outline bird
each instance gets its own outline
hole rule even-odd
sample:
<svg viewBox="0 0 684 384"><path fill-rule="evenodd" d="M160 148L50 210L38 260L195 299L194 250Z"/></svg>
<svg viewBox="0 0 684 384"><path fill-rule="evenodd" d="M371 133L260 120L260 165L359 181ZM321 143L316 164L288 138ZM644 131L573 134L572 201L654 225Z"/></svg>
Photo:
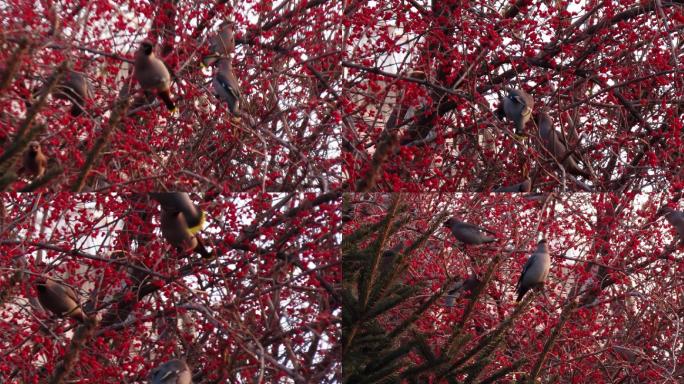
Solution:
<svg viewBox="0 0 684 384"><path fill-rule="evenodd" d="M547 113L543 112L538 114L537 122L538 126L539 136L543 145L550 154L555 158L557 162L561 163L564 169L569 173L576 176L582 176L588 179L591 179L592 175L588 172L580 168L575 158L572 154L568 154L568 150L566 145L561 140L559 132L553 128L553 121Z"/></svg>
<svg viewBox="0 0 684 384"><path fill-rule="evenodd" d="M456 281L449 291L447 292L447 296L445 302L445 306L449 307L453 307L455 305L455 301L461 297L470 298L474 290L482 283L477 277L473 275L467 278Z"/></svg>
<svg viewBox="0 0 684 384"><path fill-rule="evenodd" d="M148 379L148 384L192 384L192 373L187 363L181 359L172 359L151 370Z"/></svg>
<svg viewBox="0 0 684 384"><path fill-rule="evenodd" d="M40 277L35 284L35 288L38 294L38 300L43 307L48 310L59 316L67 316L82 322L86 321L86 317L80 305L78 296L71 287L66 286L51 278L45 277Z"/></svg>
<svg viewBox="0 0 684 384"><path fill-rule="evenodd" d="M538 242L536 250L528 259L524 266L516 287L517 297L516 302L520 302L525 294L531 289L543 286L548 276L550 267L550 257L546 239L543 239Z"/></svg>
<svg viewBox="0 0 684 384"><path fill-rule="evenodd" d="M232 65L232 59L229 57L219 59L216 64L217 68L212 84L215 92L216 97L223 101L227 102L231 114L235 115L239 114L241 92L238 81L233 72Z"/></svg>
<svg viewBox="0 0 684 384"><path fill-rule="evenodd" d="M73 103L72 107L70 111L71 115L75 117L81 115L84 111L85 102L92 97L92 85L84 74L72 70L68 70L63 77L56 89L54 96L59 99L68 100Z"/></svg>
<svg viewBox="0 0 684 384"><path fill-rule="evenodd" d="M398 256L400 255L404 247L402 243L398 243L393 247L382 252L379 265L378 272L377 276L390 276L395 273L397 266L396 264Z"/></svg>
<svg viewBox="0 0 684 384"><path fill-rule="evenodd" d="M526 123L530 120L534 106L534 99L527 93L520 89L515 89L507 88L507 95L502 98L502 109L507 119L513 121L515 124L515 133L519 135L523 133Z"/></svg>
<svg viewBox="0 0 684 384"><path fill-rule="evenodd" d="M205 221L205 213L196 205L193 202L188 194L184 192L158 192L154 193L149 193L151 197L160 203L163 210L175 210L183 212L188 221L191 232L196 233L200 231Z"/></svg>
<svg viewBox="0 0 684 384"><path fill-rule="evenodd" d="M47 166L47 157L43 154L40 143L37 141L32 141L28 143L28 147L24 153L23 158L23 171L28 173L32 176L38 178L42 177L45 173Z"/></svg>
<svg viewBox="0 0 684 384"><path fill-rule="evenodd" d="M489 230L479 226L460 221L457 218L453 217L447 220L444 224L444 226L449 228L456 239L468 245L478 245L488 243L495 242L496 238L487 236L482 232L486 232L494 235L495 233Z"/></svg>
<svg viewBox="0 0 684 384"><path fill-rule="evenodd" d="M209 46L211 53L203 58L202 62L206 66L212 65L219 59L233 54L235 49L234 28L234 24L231 22L225 21L220 24L218 32L209 38Z"/></svg>
<svg viewBox="0 0 684 384"><path fill-rule="evenodd" d="M676 230L680 238L680 242L684 242L684 212L678 211L668 206L664 206L659 209L658 214L663 215L666 219Z"/></svg>
<svg viewBox="0 0 684 384"><path fill-rule="evenodd" d="M173 246L185 253L195 252L199 253L202 257L208 258L213 257L204 246L199 238L198 234L205 222L205 213L197 206L192 203L187 193L175 192L177 193L158 193L152 194L153 198L160 202L161 206L160 226L163 237Z"/></svg>
<svg viewBox="0 0 684 384"><path fill-rule="evenodd" d="M171 98L170 90L171 82L171 76L165 64L159 59L155 55L153 51L154 45L149 41L143 41L135 55L134 70L134 77L139 83L141 87L145 92L156 91L157 94L164 103L169 111L175 111L176 108Z"/></svg>
<svg viewBox="0 0 684 384"><path fill-rule="evenodd" d="M417 106L411 105L410 106L402 105L399 110L400 126L404 124L408 124L408 128L400 140L400 145L405 146L423 146L437 139L437 134L433 128L433 124L423 124L422 121L426 119L429 111L429 100L424 96L418 96L416 100L418 104ZM423 71L417 70L413 70L408 74L407 78L423 81L427 81L429 76ZM401 103L406 103L407 96L402 93L399 98Z"/></svg>
<svg viewBox="0 0 684 384"><path fill-rule="evenodd" d="M508 186L503 186L498 188L493 191L495 192L530 192L531 190L531 181L529 177L523 181L519 183Z"/></svg>

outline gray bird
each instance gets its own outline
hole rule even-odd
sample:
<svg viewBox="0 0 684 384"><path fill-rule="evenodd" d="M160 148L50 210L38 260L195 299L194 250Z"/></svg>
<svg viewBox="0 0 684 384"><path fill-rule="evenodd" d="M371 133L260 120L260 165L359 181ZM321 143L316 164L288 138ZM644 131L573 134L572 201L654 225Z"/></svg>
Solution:
<svg viewBox="0 0 684 384"><path fill-rule="evenodd" d="M134 77L139 83L142 89L146 92L150 92L155 91L158 97L160 97L168 109L173 112L176 109L170 95L171 77L166 65L159 59L155 55L153 51L154 45L148 41L143 41L136 53L134 65Z"/></svg>
<svg viewBox="0 0 684 384"><path fill-rule="evenodd" d="M51 278L43 277L36 281L35 288L38 294L38 300L43 307L48 310L59 316L67 316L75 319L81 322L85 321L86 317L81 308L78 296L70 287L66 286Z"/></svg>
<svg viewBox="0 0 684 384"><path fill-rule="evenodd" d="M454 307L456 300L462 297L466 298L470 298L473 292L482 282L475 276L471 276L463 280L457 280L447 293L445 301L445 306L450 307Z"/></svg>
<svg viewBox="0 0 684 384"><path fill-rule="evenodd" d="M224 22L220 24L218 32L209 38L209 46L211 53L203 58L203 64L206 66L212 65L218 60L223 57L226 57L233 54L235 47L234 30L234 26L232 22Z"/></svg>
<svg viewBox="0 0 684 384"><path fill-rule="evenodd" d="M520 134L524 133L524 128L527 122L530 120L534 106L534 99L527 93L520 89L507 89L507 95L502 98L502 106L503 112L507 118L515 123L515 133L520 135Z"/></svg>
<svg viewBox="0 0 684 384"><path fill-rule="evenodd" d="M444 226L449 228L456 239L467 245L479 245L481 244L495 242L496 238L485 235L484 232L494 235L495 233L485 228L475 225L460 221L455 218L449 218L444 224Z"/></svg>
<svg viewBox="0 0 684 384"><path fill-rule="evenodd" d="M521 275L517 284L517 297L516 302L520 302L525 294L532 288L543 286L548 276L551 263L546 240L543 239L538 242L537 248L534 253L530 256L523 268Z"/></svg>
<svg viewBox="0 0 684 384"><path fill-rule="evenodd" d="M530 178L526 178L525 180L519 183L508 186L503 186L494 190L494 192L514 192L512 193L521 192L530 192L531 190L531 182Z"/></svg>
<svg viewBox="0 0 684 384"><path fill-rule="evenodd" d="M91 84L84 74L69 69L64 75L54 93L55 98L71 101L73 104L70 112L72 116L78 116L82 114L85 102L91 98L93 93Z"/></svg>
<svg viewBox="0 0 684 384"><path fill-rule="evenodd" d="M148 379L148 384L192 384L192 373L189 367L185 361L181 359L172 359L151 370Z"/></svg>
<svg viewBox="0 0 684 384"><path fill-rule="evenodd" d="M592 179L592 175L588 172L580 168L574 156L572 155L568 155L568 149L561 139L561 134L553 128L553 120L546 112L539 113L537 122L539 131L539 136L544 147L556 160L556 161L562 165L566 172L576 176L582 176L588 179Z"/></svg>
<svg viewBox="0 0 684 384"><path fill-rule="evenodd" d="M212 83L217 98L227 103L231 114L236 115L239 113L241 93L238 81L233 72L232 65L232 60L229 56L228 58L222 58L217 61L217 70Z"/></svg>
<svg viewBox="0 0 684 384"><path fill-rule="evenodd" d="M666 219L676 230L679 236L680 241L684 242L684 212L677 211L667 206L663 206L658 212L659 215L663 215Z"/></svg>

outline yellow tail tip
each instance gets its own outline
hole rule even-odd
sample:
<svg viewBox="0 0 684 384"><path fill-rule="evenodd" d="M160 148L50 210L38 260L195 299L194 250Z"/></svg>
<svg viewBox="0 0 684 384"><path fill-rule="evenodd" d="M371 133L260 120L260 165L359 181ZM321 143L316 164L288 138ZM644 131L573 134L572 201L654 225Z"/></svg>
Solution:
<svg viewBox="0 0 684 384"><path fill-rule="evenodd" d="M206 215L204 211L201 211L201 215L199 223L195 226L189 228L188 230L192 236L193 235L194 235L201 231L205 223L206 219Z"/></svg>

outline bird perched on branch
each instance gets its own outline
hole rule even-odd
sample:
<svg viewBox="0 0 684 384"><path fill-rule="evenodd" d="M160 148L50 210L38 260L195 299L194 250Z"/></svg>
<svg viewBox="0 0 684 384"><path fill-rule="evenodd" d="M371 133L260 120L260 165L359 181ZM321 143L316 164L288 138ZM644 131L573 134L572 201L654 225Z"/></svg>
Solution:
<svg viewBox="0 0 684 384"><path fill-rule="evenodd" d="M151 370L148 379L148 384L192 384L192 374L191 370L185 361L181 359L172 359Z"/></svg>
<svg viewBox="0 0 684 384"><path fill-rule="evenodd" d="M35 288L38 294L38 299L41 305L46 309L61 317L66 316L73 318L81 322L85 321L86 317L80 305L78 296L72 288L62 284L55 280L47 277L41 277L35 283Z"/></svg>
<svg viewBox="0 0 684 384"><path fill-rule="evenodd" d="M445 306L449 307L453 307L455 305L455 301L461 297L470 298L474 290L482 283L477 277L473 275L465 279L459 280L454 283L448 291L445 301Z"/></svg>
<svg viewBox="0 0 684 384"><path fill-rule="evenodd" d="M495 232L479 226L460 221L457 218L453 217L444 222L444 226L449 228L456 239L467 245L477 245L495 242L496 238L485 235L486 232L495 236Z"/></svg>
<svg viewBox="0 0 684 384"><path fill-rule="evenodd" d="M71 115L75 117L81 115L84 111L83 107L88 100L92 98L92 85L84 74L69 69L64 75L54 93L54 97L60 99L67 100L72 102L72 107L70 111Z"/></svg>
<svg viewBox="0 0 684 384"><path fill-rule="evenodd" d="M538 242L537 248L534 253L530 256L525 264L517 285L517 297L516 302L520 302L525 294L531 289L543 286L548 276L550 268L550 257L546 240L544 238Z"/></svg>
<svg viewBox="0 0 684 384"><path fill-rule="evenodd" d="M39 178L45 174L48 159L43 153L39 142L35 141L31 141L23 155L22 172L27 173L34 177Z"/></svg>
<svg viewBox="0 0 684 384"><path fill-rule="evenodd" d="M209 45L210 53L202 59L202 63L206 66L213 65L218 60L223 57L226 57L232 55L235 49L234 28L234 23L227 21L220 24L218 32L209 38Z"/></svg>
<svg viewBox="0 0 684 384"><path fill-rule="evenodd" d="M238 81L233 72L232 65L232 59L229 55L228 57L221 58L216 61L217 69L212 84L217 98L226 102L232 115L238 115L239 113L241 93Z"/></svg>
<svg viewBox="0 0 684 384"><path fill-rule="evenodd" d="M503 115L515 124L515 132L518 136L523 134L526 123L530 120L534 106L534 99L527 93L520 89L506 88L507 95L502 98L500 109L498 113L500 118Z"/></svg>
<svg viewBox="0 0 684 384"><path fill-rule="evenodd" d="M553 128L553 121L549 115L544 112L539 112L537 119L538 129L540 140L544 147L555 159L558 163L562 165L566 172L576 176L582 176L588 179L593 178L590 173L580 168L574 155L568 152L567 146L561 139L561 134Z"/></svg>
<svg viewBox="0 0 684 384"><path fill-rule="evenodd" d="M680 242L684 242L684 212L678 211L671 208L667 206L663 206L658 210L658 215L663 215L668 222L675 228L679 236Z"/></svg>
<svg viewBox="0 0 684 384"><path fill-rule="evenodd" d="M171 84L171 76L165 64L159 59L155 55L153 51L154 45L148 41L143 41L135 55L134 69L134 76L145 93L155 91L157 95L164 103L169 111L175 111L176 108L171 98L170 88Z"/></svg>
<svg viewBox="0 0 684 384"><path fill-rule="evenodd" d="M209 258L213 256L204 246L198 234L202 229L205 219L205 214L198 206L194 205L187 194L178 193L156 193L152 194L153 198L160 202L161 208L160 226L163 237L173 246L185 253L198 252L202 257Z"/></svg>

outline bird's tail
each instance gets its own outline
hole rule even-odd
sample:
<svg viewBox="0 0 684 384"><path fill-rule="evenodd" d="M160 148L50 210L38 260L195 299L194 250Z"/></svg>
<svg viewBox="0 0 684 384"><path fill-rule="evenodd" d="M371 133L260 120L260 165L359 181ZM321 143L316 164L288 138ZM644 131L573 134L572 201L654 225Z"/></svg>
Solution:
<svg viewBox="0 0 684 384"><path fill-rule="evenodd" d="M70 111L70 114L74 117L80 116L84 111L78 103L74 103Z"/></svg>
<svg viewBox="0 0 684 384"><path fill-rule="evenodd" d="M169 90L164 90L166 91L159 91L158 94L166 106L169 111L174 111L176 108L171 98Z"/></svg>
<svg viewBox="0 0 684 384"><path fill-rule="evenodd" d="M200 219L197 225L196 225L192 227L188 228L188 232L192 235L194 235L201 231L206 221L206 215L204 211L200 211Z"/></svg>
<svg viewBox="0 0 684 384"><path fill-rule="evenodd" d="M518 136L524 136L525 130L525 123L523 119L521 118L515 122L516 125L515 130L515 134Z"/></svg>
<svg viewBox="0 0 684 384"><path fill-rule="evenodd" d="M526 289L520 288L517 291L518 295L516 301L516 303L519 303L522 299L527 291Z"/></svg>
<svg viewBox="0 0 684 384"><path fill-rule="evenodd" d="M194 251L201 255L203 258L207 258L208 259L213 257L213 254L208 251L199 237L196 237L198 243Z"/></svg>

